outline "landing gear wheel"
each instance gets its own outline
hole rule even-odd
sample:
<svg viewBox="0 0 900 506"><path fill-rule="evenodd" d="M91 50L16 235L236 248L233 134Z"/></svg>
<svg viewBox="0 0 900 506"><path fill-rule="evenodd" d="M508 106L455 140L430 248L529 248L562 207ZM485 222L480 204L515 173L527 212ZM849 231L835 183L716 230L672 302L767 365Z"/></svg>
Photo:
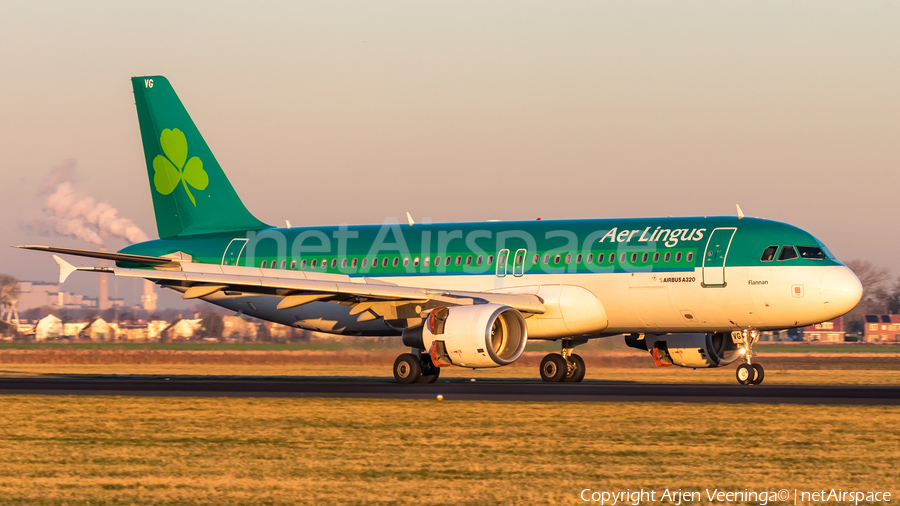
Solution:
<svg viewBox="0 0 900 506"><path fill-rule="evenodd" d="M764 371L763 367L759 364L754 364L751 364L755 374L751 384L758 385L762 383L764 378Z"/></svg>
<svg viewBox="0 0 900 506"><path fill-rule="evenodd" d="M402 354L394 361L393 372L396 382L404 384L410 384L418 382L421 377L422 367L418 357L412 354Z"/></svg>
<svg viewBox="0 0 900 506"><path fill-rule="evenodd" d="M736 377L738 382L742 385L749 385L754 378L755 374L754 368L749 364L744 363L740 364L736 370Z"/></svg>
<svg viewBox="0 0 900 506"><path fill-rule="evenodd" d="M583 359L578 354L572 354L569 358L574 366L564 380L566 382L580 382L583 380L586 371Z"/></svg>
<svg viewBox="0 0 900 506"><path fill-rule="evenodd" d="M434 368L435 370L433 374L424 375L419 376L418 383L435 383L438 379L440 375L440 368Z"/></svg>
<svg viewBox="0 0 900 506"><path fill-rule="evenodd" d="M565 380L568 372L568 367L566 362L560 354L552 353L547 355L542 359L540 369L541 378L546 382L560 382Z"/></svg>

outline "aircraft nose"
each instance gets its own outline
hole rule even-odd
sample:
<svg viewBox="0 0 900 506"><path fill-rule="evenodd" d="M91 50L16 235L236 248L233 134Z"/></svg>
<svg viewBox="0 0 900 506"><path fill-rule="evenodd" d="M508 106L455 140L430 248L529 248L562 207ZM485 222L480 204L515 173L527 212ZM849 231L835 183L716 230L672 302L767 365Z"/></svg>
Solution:
<svg viewBox="0 0 900 506"><path fill-rule="evenodd" d="M848 312L856 306L862 298L863 288L858 278L849 268L843 266L832 268L825 273L821 280L821 292L826 311L835 318Z"/></svg>

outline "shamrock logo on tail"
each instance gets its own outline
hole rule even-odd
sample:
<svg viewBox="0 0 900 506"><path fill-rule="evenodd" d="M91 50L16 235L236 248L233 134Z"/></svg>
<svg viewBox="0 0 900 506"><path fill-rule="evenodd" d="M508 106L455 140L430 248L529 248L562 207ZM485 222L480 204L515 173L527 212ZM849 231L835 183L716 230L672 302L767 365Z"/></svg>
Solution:
<svg viewBox="0 0 900 506"><path fill-rule="evenodd" d="M160 138L160 144L166 156L157 155L153 161L154 174L154 184L157 191L164 195L169 195L183 182L185 191L196 208L196 202L191 192L190 187L200 190L205 190L209 182L209 178L203 167L202 161L196 155L187 160L188 146L184 133L177 129L163 129Z"/></svg>

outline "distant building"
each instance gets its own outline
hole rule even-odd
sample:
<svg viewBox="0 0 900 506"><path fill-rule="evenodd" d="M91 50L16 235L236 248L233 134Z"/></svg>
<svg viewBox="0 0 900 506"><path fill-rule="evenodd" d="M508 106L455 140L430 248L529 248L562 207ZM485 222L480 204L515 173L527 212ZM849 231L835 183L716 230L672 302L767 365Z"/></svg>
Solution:
<svg viewBox="0 0 900 506"><path fill-rule="evenodd" d="M17 309L21 311L44 306L49 306L59 308L70 308L93 309L98 308L98 299L71 292L61 291L59 284L55 283L28 281L19 281L19 287L20 291L17 303ZM112 307L124 307L124 300L120 298L113 298L108 300Z"/></svg>
<svg viewBox="0 0 900 506"><path fill-rule="evenodd" d="M147 323L147 339L151 341L155 341L160 339L162 332L171 324L164 320L153 320Z"/></svg>
<svg viewBox="0 0 900 506"><path fill-rule="evenodd" d="M61 320L57 317L53 315L48 315L38 321L34 329L34 337L35 341L45 341L49 339L56 339L63 336L64 327Z"/></svg>
<svg viewBox="0 0 900 506"><path fill-rule="evenodd" d="M803 332L804 340L808 342L822 342L837 343L845 341L846 330L844 324L843 317L839 317L831 320L804 327Z"/></svg>
<svg viewBox="0 0 900 506"><path fill-rule="evenodd" d="M247 341L256 341L257 337L257 325L240 317L234 316L223 316L223 338L228 339Z"/></svg>
<svg viewBox="0 0 900 506"><path fill-rule="evenodd" d="M892 314L884 315L865 315L864 341L871 343L896 343L900 342L900 315Z"/></svg>
<svg viewBox="0 0 900 506"><path fill-rule="evenodd" d="M168 341L190 340L201 327L201 319L189 319L179 318L174 321L160 333L160 339Z"/></svg>
<svg viewBox="0 0 900 506"><path fill-rule="evenodd" d="M103 319L98 317L92 320L85 325L78 335L79 339L87 339L93 341L115 341L117 336L116 328Z"/></svg>

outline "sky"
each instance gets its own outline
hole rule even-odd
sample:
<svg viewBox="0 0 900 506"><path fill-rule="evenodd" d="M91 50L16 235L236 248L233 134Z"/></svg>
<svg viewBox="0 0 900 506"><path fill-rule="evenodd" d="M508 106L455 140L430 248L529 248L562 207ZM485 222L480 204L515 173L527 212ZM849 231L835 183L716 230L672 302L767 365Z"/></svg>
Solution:
<svg viewBox="0 0 900 506"><path fill-rule="evenodd" d="M131 76L166 75L248 208L266 223L304 225L379 223L390 217L455 221L733 214L738 203L747 215L789 222L815 234L842 260L866 259L899 275L900 159L900 3L807 1L571 2L247 2L117 1L52 2L4 0L0 5L0 185L0 270L28 280L55 280L58 268L48 255L5 247L23 243L93 247L76 239L42 237L22 226L42 213L50 170L65 163L78 165L72 188L110 205L154 239L156 232L130 81ZM77 272L64 288L95 293L96 279ZM139 294L139 284L121 279L110 290L133 301ZM109 238L111 250L127 243Z"/></svg>

